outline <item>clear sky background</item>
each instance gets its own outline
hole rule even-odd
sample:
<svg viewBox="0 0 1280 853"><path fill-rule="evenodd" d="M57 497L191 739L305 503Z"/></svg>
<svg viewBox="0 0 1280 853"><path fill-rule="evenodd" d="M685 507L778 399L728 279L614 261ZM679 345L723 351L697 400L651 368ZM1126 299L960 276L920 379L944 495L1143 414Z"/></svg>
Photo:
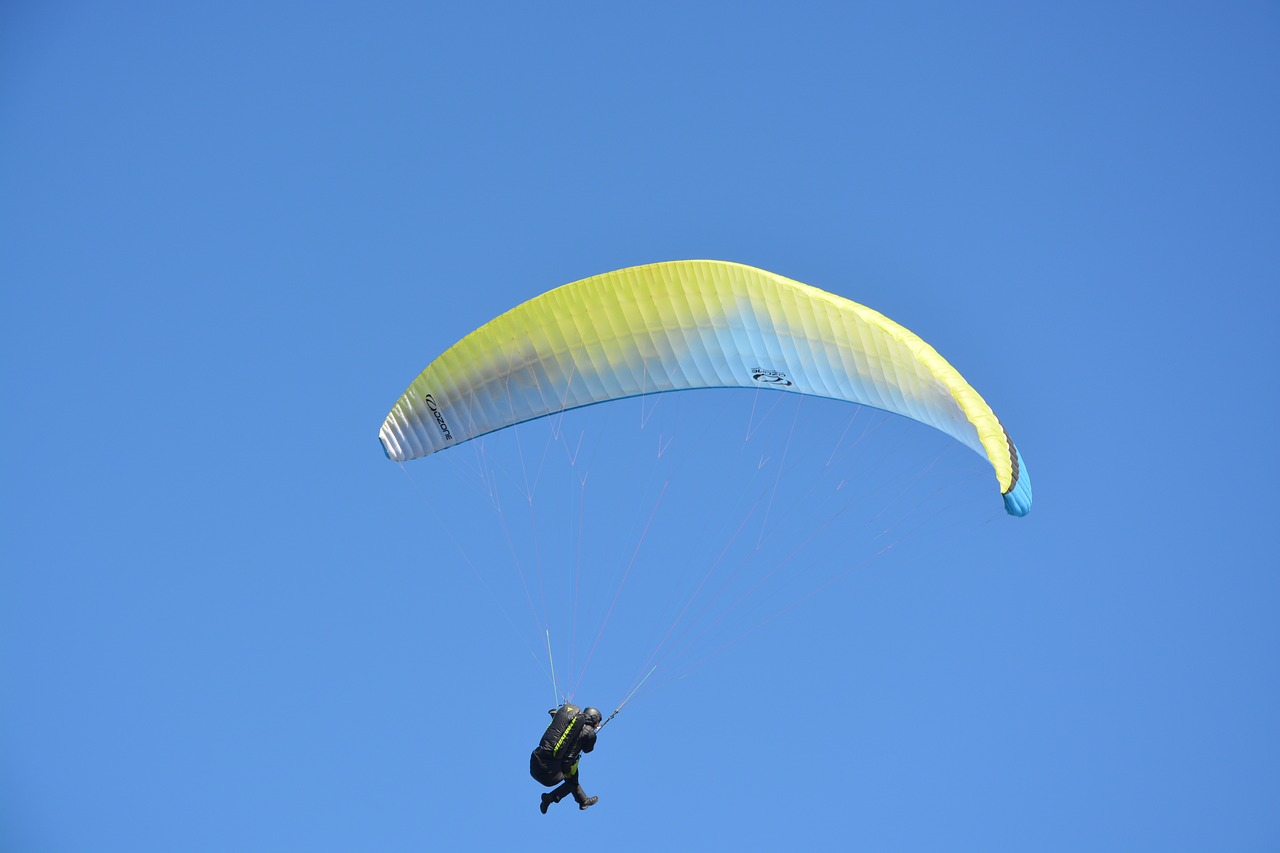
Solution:
<svg viewBox="0 0 1280 853"><path fill-rule="evenodd" d="M566 4L11 2L0 11L0 531L0 849L16 851L411 851L445 849L1275 850L1280 847L1280 583L1275 510L1280 234L1280 11L1274 3L724 3ZM475 326L548 288L625 265L713 257L757 265L873 306L931 341L999 412L1033 472L1036 506L1026 519L1007 518L980 459L930 431L887 420L856 445L840 438L851 410L788 397L766 419L750 392L626 402L488 441L492 470L461 449L400 467L383 458L375 434L388 408L429 360ZM559 679L581 677L575 699L612 710L725 538L747 496L777 495L756 542L812 541L766 596L734 610L725 624L731 647L687 672L661 668L605 732L582 772L600 806L540 814L526 762L553 702L538 607L526 606L518 571L547 583ZM877 556L892 488L843 513L840 483L869 484L868 465L909 473L924 514L895 509L894 549ZM550 448L534 511L494 513L475 474L500 471L509 508L520 506L517 472ZM592 589L565 635L567 576L579 529ZM637 562L589 667L583 653L632 553ZM671 485L647 535L641 532L664 482ZM572 484L590 466L593 492L582 500ZM752 470L783 485L760 492Z"/></svg>

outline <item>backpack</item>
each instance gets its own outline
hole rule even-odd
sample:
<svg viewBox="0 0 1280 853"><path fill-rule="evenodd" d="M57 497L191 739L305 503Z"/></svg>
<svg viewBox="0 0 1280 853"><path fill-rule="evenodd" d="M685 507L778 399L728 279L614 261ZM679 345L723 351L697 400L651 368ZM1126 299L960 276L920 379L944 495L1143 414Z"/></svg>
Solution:
<svg viewBox="0 0 1280 853"><path fill-rule="evenodd" d="M570 703L566 703L557 710L542 737L537 751L546 759L551 759L560 755L564 746L571 743L575 735L581 732L582 726L577 719L582 709Z"/></svg>
<svg viewBox="0 0 1280 853"><path fill-rule="evenodd" d="M544 733L537 748L530 755L530 774L540 783L549 787L560 783L564 778L564 766L560 758L576 739L576 734L581 734L582 726L578 721L580 710L577 706L567 703L554 712L552 721Z"/></svg>

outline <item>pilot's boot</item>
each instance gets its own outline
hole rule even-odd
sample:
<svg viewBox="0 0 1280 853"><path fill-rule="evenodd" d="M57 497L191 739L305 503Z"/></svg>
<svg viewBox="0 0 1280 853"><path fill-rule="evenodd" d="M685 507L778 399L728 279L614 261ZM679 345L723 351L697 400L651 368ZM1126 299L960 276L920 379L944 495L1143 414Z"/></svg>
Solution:
<svg viewBox="0 0 1280 853"><path fill-rule="evenodd" d="M587 797L584 790L578 785L573 791L573 797L579 806L580 810L585 810L594 805L598 802L599 798L594 796Z"/></svg>

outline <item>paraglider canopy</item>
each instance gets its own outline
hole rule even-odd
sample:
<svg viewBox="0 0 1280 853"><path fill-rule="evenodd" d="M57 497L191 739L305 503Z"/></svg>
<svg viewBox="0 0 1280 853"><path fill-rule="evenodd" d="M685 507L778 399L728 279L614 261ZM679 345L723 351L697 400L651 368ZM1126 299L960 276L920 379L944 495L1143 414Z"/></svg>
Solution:
<svg viewBox="0 0 1280 853"><path fill-rule="evenodd" d="M934 427L970 447L991 462L1008 513L1023 516L1032 506L1031 480L1019 452L989 405L940 354L915 334L872 309L833 294L757 268L725 261L694 260L659 263L613 271L559 287L520 305L470 333L428 365L394 405L378 434L386 455L397 462L417 458L521 422L591 404L654 392L702 388L751 387L836 399L886 410Z"/></svg>

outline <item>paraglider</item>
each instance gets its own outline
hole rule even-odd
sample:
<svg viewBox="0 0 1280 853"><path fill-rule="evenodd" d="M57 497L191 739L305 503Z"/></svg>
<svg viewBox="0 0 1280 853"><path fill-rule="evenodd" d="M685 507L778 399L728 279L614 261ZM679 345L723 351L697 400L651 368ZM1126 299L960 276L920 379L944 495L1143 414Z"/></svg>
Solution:
<svg viewBox="0 0 1280 853"><path fill-rule="evenodd" d="M547 787L559 786L552 791L541 795L540 811L546 815L549 806L571 795L582 811L598 803L598 797L588 796L579 781L579 765L581 754L593 752L597 739L597 733L602 724L602 714L592 706L582 709L567 702L558 708L549 710L552 720L530 758L530 773L535 780Z"/></svg>
<svg viewBox="0 0 1280 853"><path fill-rule="evenodd" d="M743 388L827 398L882 410L933 427L973 450L991 465L1007 514L1024 517L1032 506L1031 480L1020 453L990 406L936 350L909 330L870 308L811 286L757 268L726 261L694 260L649 264L594 276L545 292L481 326L444 351L421 372L386 415L378 436L386 456L397 463L423 457L515 425L597 403L679 390ZM541 794L540 811L571 795L583 810L599 801L584 792L578 775L581 755L592 751L603 724L598 710L572 705L572 693L551 713L552 721L530 758L530 774L552 792ZM628 701L656 666L628 694Z"/></svg>

